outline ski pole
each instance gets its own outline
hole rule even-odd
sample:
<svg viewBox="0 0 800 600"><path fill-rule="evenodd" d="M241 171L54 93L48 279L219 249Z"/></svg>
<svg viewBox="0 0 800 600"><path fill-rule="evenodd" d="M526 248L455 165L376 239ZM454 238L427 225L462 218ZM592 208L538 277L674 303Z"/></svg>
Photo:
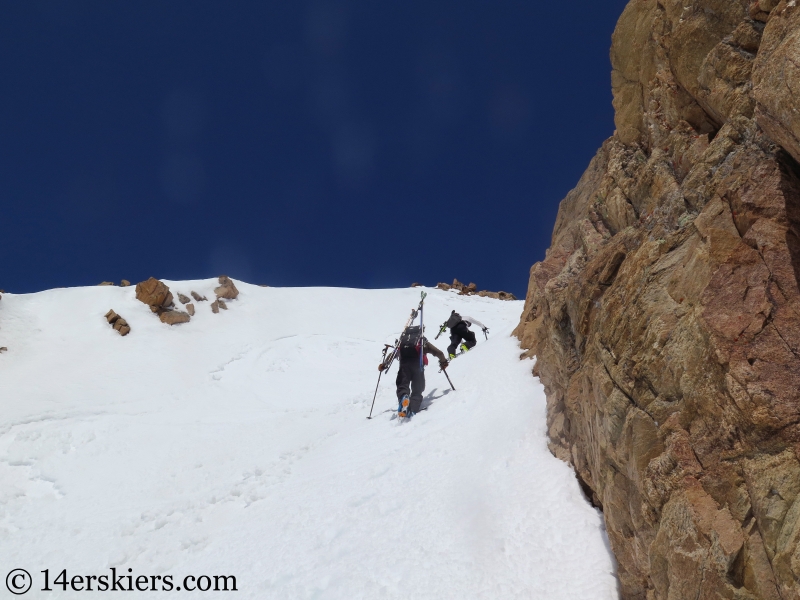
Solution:
<svg viewBox="0 0 800 600"><path fill-rule="evenodd" d="M366 418L371 419L372 414L379 386L380 380L384 371L386 368L385 364L386 362L386 354L388 350L391 346L385 343L383 351L380 371L378 381L376 387L370 412L370 415Z"/></svg>
<svg viewBox="0 0 800 600"><path fill-rule="evenodd" d="M445 375L453 391L455 391L456 388L453 385L445 369L442 369L442 371Z"/></svg>
<svg viewBox="0 0 800 600"><path fill-rule="evenodd" d="M377 382L373 399L372 405L370 411L370 413L367 419L371 419L371 417L373 410L375 401L377 394L378 389L383 370L381 370L379 374L378 382Z"/></svg>

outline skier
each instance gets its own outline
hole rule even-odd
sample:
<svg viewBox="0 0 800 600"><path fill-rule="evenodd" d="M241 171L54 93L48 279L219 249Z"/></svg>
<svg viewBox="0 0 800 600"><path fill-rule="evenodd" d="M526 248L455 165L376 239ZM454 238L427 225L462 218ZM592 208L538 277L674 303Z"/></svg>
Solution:
<svg viewBox="0 0 800 600"><path fill-rule="evenodd" d="M405 329L401 335L399 342L399 367L396 381L398 402L398 418L409 417L420 410L422 399L422 393L425 388L424 365L428 363L427 354L432 354L439 360L439 364L442 369L447 368L448 362L444 354L427 340L424 336L420 326L410 326ZM424 354L420 362L420 352Z"/></svg>
<svg viewBox="0 0 800 600"><path fill-rule="evenodd" d="M474 347L477 343L475 334L468 328L473 324L480 326L484 334L488 334L488 327L483 324L475 318L467 316L462 317L454 309L442 328L449 327L451 332L450 338L451 343L448 347L448 353L451 360L456 356L455 352L459 345L463 353Z"/></svg>

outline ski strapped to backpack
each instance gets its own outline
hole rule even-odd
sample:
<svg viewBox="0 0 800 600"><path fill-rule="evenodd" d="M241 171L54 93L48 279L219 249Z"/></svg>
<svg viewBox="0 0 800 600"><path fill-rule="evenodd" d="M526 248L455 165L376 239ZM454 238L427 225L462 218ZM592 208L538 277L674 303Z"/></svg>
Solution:
<svg viewBox="0 0 800 600"><path fill-rule="evenodd" d="M424 351L424 336L423 338L424 330L424 325L423 318L424 316L423 303L421 300L420 305L420 314L419 337L419 352L420 370L424 370L425 363L427 365L426 355ZM422 295L423 301L426 293L422 292L423 296Z"/></svg>
<svg viewBox="0 0 800 600"><path fill-rule="evenodd" d="M388 370L399 355L400 349L400 340L396 339L393 346L387 344L384 350L384 357L379 366L380 371ZM423 291L420 303L417 308L412 310L410 315L404 326L402 331L407 330L416 317L420 312L427 294ZM393 348L387 355L388 348Z"/></svg>
<svg viewBox="0 0 800 600"><path fill-rule="evenodd" d="M375 391L369 416L366 418L370 419L373 411L379 385L381 377L384 371L388 371L394 361L400 354L401 343L398 338L393 346L386 344L383 350L382 360L379 366L379 376ZM410 315L402 331L405 332L416 318L418 314L421 315L424 303L427 293L422 290L420 302L417 308L412 310Z"/></svg>

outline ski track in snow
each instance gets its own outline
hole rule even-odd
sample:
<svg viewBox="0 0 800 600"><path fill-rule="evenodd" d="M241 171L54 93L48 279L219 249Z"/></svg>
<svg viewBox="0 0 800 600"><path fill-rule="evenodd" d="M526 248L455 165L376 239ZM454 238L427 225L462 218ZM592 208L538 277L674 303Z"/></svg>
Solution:
<svg viewBox="0 0 800 600"><path fill-rule="evenodd" d="M403 424L393 418L396 364L380 384L372 421L368 419L383 342L392 342L419 297L419 289L382 290L262 288L236 282L242 294L227 310L212 315L208 302L195 302L197 314L188 325L166 327L136 298L133 288L71 288L26 295L5 294L0 305L0 343L10 349L0 357L0 566L27 568L36 577L43 568L75 575L104 575L112 566L139 575L236 575L239 598L610 599L617 598L617 584L600 514L587 503L570 468L546 450L544 393L511 335L522 305L428 289L424 315L430 340L452 308L480 319L492 329L488 342L478 333L478 346L449 366L454 392L433 361L426 371L426 410ZM216 280L167 282L174 294L195 291L212 298ZM102 318L110 307L131 323L132 333L123 339ZM85 593L56 591L31 593L36 598L84 597ZM226 592L183 593L185 597L221 595ZM446 335L434 342L443 351L449 342ZM137 598L165 594L136 591Z"/></svg>

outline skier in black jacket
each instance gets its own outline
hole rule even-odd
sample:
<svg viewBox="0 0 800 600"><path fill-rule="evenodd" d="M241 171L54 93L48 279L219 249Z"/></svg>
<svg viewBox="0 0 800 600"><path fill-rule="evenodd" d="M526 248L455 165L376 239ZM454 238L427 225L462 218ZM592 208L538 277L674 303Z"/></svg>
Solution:
<svg viewBox="0 0 800 600"><path fill-rule="evenodd" d="M437 358L442 369L447 368L448 362L444 354L425 338L419 326L407 327L401 336L399 344L399 367L396 381L398 402L398 418L409 417L420 410L423 397L422 393L425 388L424 365L428 363L426 354L432 354ZM423 354L422 366L420 359L420 350Z"/></svg>
<svg viewBox="0 0 800 600"><path fill-rule="evenodd" d="M478 320L472 317L459 315L454 309L446 322L445 326L450 328L451 333L450 337L451 343L447 348L450 359L455 358L455 351L461 343L461 349L465 352L474 347L477 343L475 334L468 328L474 324L480 326L484 333L488 333L488 328Z"/></svg>

